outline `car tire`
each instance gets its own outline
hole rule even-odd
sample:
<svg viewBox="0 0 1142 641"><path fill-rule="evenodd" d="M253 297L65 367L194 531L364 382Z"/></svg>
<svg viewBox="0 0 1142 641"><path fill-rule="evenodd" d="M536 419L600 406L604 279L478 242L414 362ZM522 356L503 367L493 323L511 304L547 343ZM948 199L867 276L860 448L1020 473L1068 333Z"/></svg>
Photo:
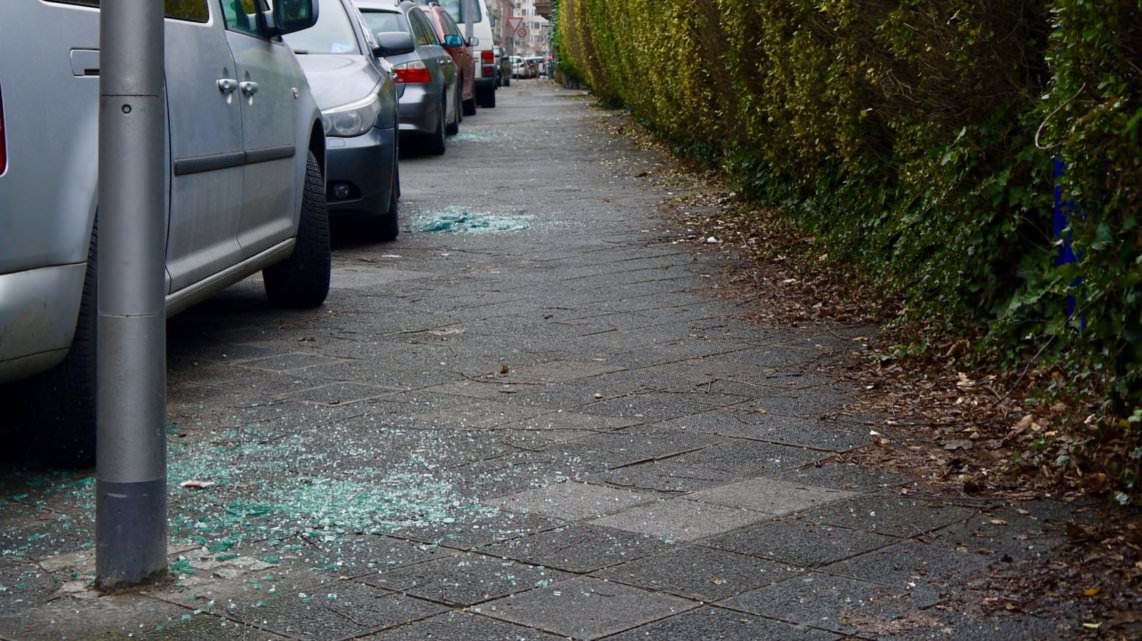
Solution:
<svg viewBox="0 0 1142 641"><path fill-rule="evenodd" d="M97 416L96 410L97 296L97 230L93 227L90 243L85 278L75 333L65 359L53 369L29 381L31 405L37 408L36 416L37 426L35 437L37 448L46 462L60 467L79 468L94 466L96 455Z"/></svg>
<svg viewBox="0 0 1142 641"><path fill-rule="evenodd" d="M511 76L509 75L503 77L502 85L505 87L510 87L511 83Z"/></svg>
<svg viewBox="0 0 1142 641"><path fill-rule="evenodd" d="M462 112L461 103L459 98L459 94L458 90L455 94L454 103L454 119L453 123L449 124L445 132L447 136L454 136L459 133L460 125L462 117Z"/></svg>
<svg viewBox="0 0 1142 641"><path fill-rule="evenodd" d="M388 211L376 220L374 230L377 241L386 242L396 240L399 235L399 196L400 190L399 165L396 164L397 160L395 153L392 184L390 188L390 195Z"/></svg>
<svg viewBox="0 0 1142 641"><path fill-rule="evenodd" d="M426 140L426 151L432 155L443 155L446 150L445 111L442 103L438 113L436 129Z"/></svg>
<svg viewBox="0 0 1142 641"><path fill-rule="evenodd" d="M478 105L483 108L495 108L496 103L495 90L489 87L485 88L482 92L478 86L476 96Z"/></svg>
<svg viewBox="0 0 1142 641"><path fill-rule="evenodd" d="M290 257L263 270L264 287L268 298L273 305L288 308L316 308L324 302L329 291L331 271L331 251L329 222L325 198L324 177L314 154L310 151L308 155L300 218L295 247Z"/></svg>
<svg viewBox="0 0 1142 641"><path fill-rule="evenodd" d="M463 101L462 106L462 111L465 116L475 116L477 112L477 106L475 97L473 95L473 98Z"/></svg>

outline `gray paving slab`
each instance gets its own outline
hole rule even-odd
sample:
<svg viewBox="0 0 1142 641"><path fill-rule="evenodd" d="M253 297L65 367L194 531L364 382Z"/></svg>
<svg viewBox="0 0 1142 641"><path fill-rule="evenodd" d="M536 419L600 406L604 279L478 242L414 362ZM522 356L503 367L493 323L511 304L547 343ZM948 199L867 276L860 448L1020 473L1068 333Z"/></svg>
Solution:
<svg viewBox="0 0 1142 641"><path fill-rule="evenodd" d="M598 434L584 438L557 448L558 454L566 458L584 460L604 464L609 470L653 461L673 458L691 452L695 452L718 443L718 439L709 435L680 433L646 433L639 431L624 430L616 432Z"/></svg>
<svg viewBox="0 0 1142 641"><path fill-rule="evenodd" d="M697 545L680 545L663 553L639 559L595 573L594 576L654 591L666 592L686 598L707 602L714 602L781 581L802 572L802 570L788 565Z"/></svg>
<svg viewBox="0 0 1142 641"><path fill-rule="evenodd" d="M725 532L769 518L769 515L736 507L729 507L678 498L663 500L629 509L591 522L592 524L649 535L671 542L693 541Z"/></svg>
<svg viewBox="0 0 1142 641"><path fill-rule="evenodd" d="M519 538L565 525L565 521L532 514L519 514L499 509L493 514L463 522L440 523L424 524L399 528L392 532L394 536L425 544L465 550L469 550L505 541Z"/></svg>
<svg viewBox="0 0 1142 641"><path fill-rule="evenodd" d="M734 481L739 477L730 472L697 466L678 463L672 460L662 460L627 466L595 473L586 476L586 480L598 483L604 483L638 492L650 491L674 494L684 494L707 488L726 484Z"/></svg>
<svg viewBox="0 0 1142 641"><path fill-rule="evenodd" d="M580 578L478 606L472 610L484 615L540 629L563 636L590 641L694 608L696 603L674 597L649 592L592 578Z"/></svg>
<svg viewBox="0 0 1142 641"><path fill-rule="evenodd" d="M864 636L864 632L872 632L872 638L876 638L876 631L886 624L918 609L930 607L939 601L935 594L921 590L914 591L896 590L856 580L819 574L806 574L723 601L721 605L795 624L804 625L837 633Z"/></svg>
<svg viewBox="0 0 1142 641"><path fill-rule="evenodd" d="M759 477L743 481L702 490L689 495L689 499L718 505L742 508L774 515L783 515L804 510L854 496L851 492Z"/></svg>
<svg viewBox="0 0 1142 641"><path fill-rule="evenodd" d="M686 612L607 638L607 641L655 641L676 640L731 641L834 641L841 638L835 634L780 622L744 613L709 607L704 607Z"/></svg>
<svg viewBox="0 0 1142 641"><path fill-rule="evenodd" d="M925 585L937 590L944 588L954 581L964 579L984 572L992 561L985 556L973 552L964 547L949 545L944 541L925 542L914 540L908 540L822 567L818 571L863 580L891 587L907 588L911 586Z"/></svg>
<svg viewBox="0 0 1142 641"><path fill-rule="evenodd" d="M404 593L434 602L463 607L505 596L547 586L572 577L569 573L495 557L469 553L446 557L425 563L371 575L360 579L370 585Z"/></svg>
<svg viewBox="0 0 1142 641"><path fill-rule="evenodd" d="M361 641L426 641L430 640L451 641L559 641L567 638L549 634L541 631L475 614L459 611L453 611L363 638Z"/></svg>
<svg viewBox="0 0 1142 641"><path fill-rule="evenodd" d="M851 491L885 490L910 483L915 480L902 474L851 464L824 461L818 465L807 466L783 472L778 475L779 479L810 484L816 486Z"/></svg>
<svg viewBox="0 0 1142 641"><path fill-rule="evenodd" d="M880 534L823 525L795 518L768 520L746 528L708 539L703 543L717 548L774 560L800 567L808 568L830 563L897 543L899 539Z"/></svg>
<svg viewBox="0 0 1142 641"><path fill-rule="evenodd" d="M66 596L34 608L26 608L22 612L0 615L0 638L22 641L75 641L124 639L137 632L152 632L159 628L179 623L190 611L173 605L149 599L126 596L112 596L100 598L79 598Z"/></svg>
<svg viewBox="0 0 1142 641"><path fill-rule="evenodd" d="M487 554L577 573L586 573L641 558L671 549L671 545L654 537L615 529L591 525L571 525L487 547L480 550Z"/></svg>
<svg viewBox="0 0 1142 641"><path fill-rule="evenodd" d="M765 475L770 476L815 463L829 455L826 453L805 448L738 439L726 441L722 444L713 446L677 457L675 462L725 471L735 475L742 479Z"/></svg>
<svg viewBox="0 0 1142 641"><path fill-rule="evenodd" d="M807 511L803 517L820 523L876 532L905 538L923 534L954 523L966 520L975 514L976 510L947 504L937 500L924 500L885 495L869 495L832 503Z"/></svg>
<svg viewBox="0 0 1142 641"><path fill-rule="evenodd" d="M853 425L840 425L816 419L798 418L769 413L758 413L733 407L713 412L680 418L663 423L663 427L708 433L731 437L743 438L837 452L844 452L869 443L872 439L867 428Z"/></svg>
<svg viewBox="0 0 1142 641"><path fill-rule="evenodd" d="M628 491L581 483L568 482L556 484L494 499L484 500L486 504L514 512L533 513L570 521L593 518L621 511L629 507L654 500L652 497Z"/></svg>
<svg viewBox="0 0 1142 641"><path fill-rule="evenodd" d="M236 603L234 608L226 608L227 615L239 621L297 639L320 641L336 641L356 637L442 612L448 608L351 581L342 581L325 585L314 591L269 595L265 600L252 603Z"/></svg>

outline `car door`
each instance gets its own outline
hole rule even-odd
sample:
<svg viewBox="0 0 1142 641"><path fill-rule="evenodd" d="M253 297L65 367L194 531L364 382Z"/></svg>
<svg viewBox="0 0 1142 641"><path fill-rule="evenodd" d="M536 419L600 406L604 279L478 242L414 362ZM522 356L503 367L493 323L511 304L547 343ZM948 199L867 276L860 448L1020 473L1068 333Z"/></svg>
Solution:
<svg viewBox="0 0 1142 641"><path fill-rule="evenodd" d="M418 56L429 67L430 77L442 80L446 123L455 122L455 100L452 93L456 85L456 69L451 57L443 48L428 18L419 8L409 10L408 18L413 34Z"/></svg>
<svg viewBox="0 0 1142 641"><path fill-rule="evenodd" d="M293 54L280 38L266 36L258 13L272 9L268 0L222 0L227 26L227 39L236 63L238 87L235 97L241 109L245 159L242 209L237 238L244 257L250 257L290 237L294 228L293 183L295 155L307 152L298 148L295 132L295 114L300 82L305 82Z"/></svg>
<svg viewBox="0 0 1142 641"><path fill-rule="evenodd" d="M171 293L219 272L239 261L241 253L237 238L243 198L244 161L242 114L237 92L237 68L218 20L198 20L211 14L207 0L192 0L181 3L174 12L168 2L168 17L165 24L166 75L171 159L170 213L167 240L167 266Z"/></svg>

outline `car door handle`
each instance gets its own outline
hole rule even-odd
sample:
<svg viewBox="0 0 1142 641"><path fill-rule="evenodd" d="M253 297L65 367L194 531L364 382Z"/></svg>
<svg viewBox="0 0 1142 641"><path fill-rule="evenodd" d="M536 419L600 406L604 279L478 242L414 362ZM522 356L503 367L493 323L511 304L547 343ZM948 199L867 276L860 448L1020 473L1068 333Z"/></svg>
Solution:
<svg viewBox="0 0 1142 641"><path fill-rule="evenodd" d="M228 96L234 92L238 87L238 82L236 79L228 78L222 78L217 80L217 88L223 95Z"/></svg>
<svg viewBox="0 0 1142 641"><path fill-rule="evenodd" d="M243 94L248 97L251 97L257 94L259 87L258 83L250 81L244 81L238 84Z"/></svg>

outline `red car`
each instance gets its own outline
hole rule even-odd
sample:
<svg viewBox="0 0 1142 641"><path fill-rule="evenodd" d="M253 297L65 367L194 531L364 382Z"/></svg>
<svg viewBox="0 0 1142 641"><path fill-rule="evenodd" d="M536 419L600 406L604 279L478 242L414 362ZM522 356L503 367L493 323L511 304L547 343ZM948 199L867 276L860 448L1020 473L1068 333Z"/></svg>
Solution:
<svg viewBox="0 0 1142 641"><path fill-rule="evenodd" d="M469 46L475 46L479 42L468 42L464 37L459 27L446 10L436 4L419 7L427 14L444 49L450 54L460 74L460 81L463 109L463 114L467 116L475 115L477 108L475 96L475 59Z"/></svg>

